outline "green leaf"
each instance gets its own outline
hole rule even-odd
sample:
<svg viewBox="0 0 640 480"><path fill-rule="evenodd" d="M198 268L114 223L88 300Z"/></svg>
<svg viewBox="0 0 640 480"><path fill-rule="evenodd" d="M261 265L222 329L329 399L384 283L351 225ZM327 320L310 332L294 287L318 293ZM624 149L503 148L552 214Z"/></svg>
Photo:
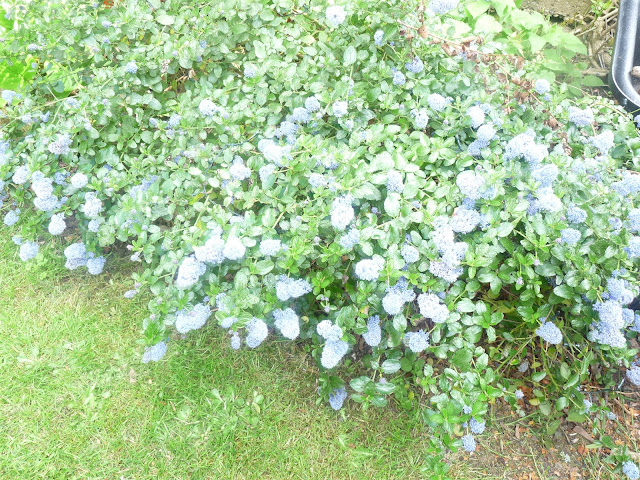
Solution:
<svg viewBox="0 0 640 480"><path fill-rule="evenodd" d="M554 288L554 293L558 296L565 299L569 299L573 298L573 289L567 285L563 284L558 286Z"/></svg>
<svg viewBox="0 0 640 480"><path fill-rule="evenodd" d="M567 417L567 421L577 423L582 423L586 421L587 417L587 416L576 411L570 411Z"/></svg>
<svg viewBox="0 0 640 480"><path fill-rule="evenodd" d="M498 33L502 31L502 25L492 16L488 14L483 14L485 15L480 16L476 22L474 29L475 33L484 33L488 34L493 33Z"/></svg>
<svg viewBox="0 0 640 480"><path fill-rule="evenodd" d="M254 40L253 42L255 54L257 58L262 59L266 57L266 49L265 45L261 42L257 40Z"/></svg>
<svg viewBox="0 0 640 480"><path fill-rule="evenodd" d="M370 378L365 376L360 376L362 377L358 377L351 380L350 383L351 388L357 392L363 392L366 386L369 382L371 382Z"/></svg>
<svg viewBox="0 0 640 480"><path fill-rule="evenodd" d="M385 199L384 204L385 211L388 215L392 217L396 217L399 213L400 209L400 194L393 192L388 194L387 198Z"/></svg>
<svg viewBox="0 0 640 480"><path fill-rule="evenodd" d="M256 272L259 275L265 275L273 270L274 266L275 266L272 260L263 260L258 262L257 262L255 266Z"/></svg>
<svg viewBox="0 0 640 480"><path fill-rule="evenodd" d="M160 14L162 15L158 15L157 19L155 20L162 25L169 26L174 24L175 22L175 17L165 14Z"/></svg>
<svg viewBox="0 0 640 480"><path fill-rule="evenodd" d="M353 65L352 64L356 62L357 56L357 52L354 46L348 46L344 53L344 57L343 62L345 66Z"/></svg>
<svg viewBox="0 0 640 480"><path fill-rule="evenodd" d="M395 390L396 386L395 384L388 382L386 383L377 383L375 388L377 392L387 395L392 393Z"/></svg>
<svg viewBox="0 0 640 480"><path fill-rule="evenodd" d="M532 375L532 381L537 382L539 382L546 377L547 373L543 371L542 372L538 372Z"/></svg>
<svg viewBox="0 0 640 480"><path fill-rule="evenodd" d="M381 370L386 374L392 374L397 372L401 368L401 364L399 360L395 359L388 359L383 362L381 366Z"/></svg>
<svg viewBox="0 0 640 480"><path fill-rule="evenodd" d="M451 358L451 363L459 368L463 371L467 371L470 369L473 356L471 351L463 348L456 351Z"/></svg>

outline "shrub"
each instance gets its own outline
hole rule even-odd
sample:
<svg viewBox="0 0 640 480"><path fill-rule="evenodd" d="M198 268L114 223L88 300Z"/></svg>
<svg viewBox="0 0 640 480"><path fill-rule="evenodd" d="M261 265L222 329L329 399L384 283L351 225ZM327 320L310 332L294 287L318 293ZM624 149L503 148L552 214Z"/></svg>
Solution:
<svg viewBox="0 0 640 480"><path fill-rule="evenodd" d="M519 11L508 1L473 2L464 8L455 1L432 1L426 10L412 1L354 2L330 6L279 0L224 1L205 4L167 0L130 1L112 6L32 1L26 10L6 10L14 25L6 34L2 48L18 62L33 64L34 80L18 95L5 95L0 177L5 197L5 223L19 228L24 261L38 254L37 244L65 231L67 268L99 273L118 245L127 245L132 261L141 263L127 298L144 289L153 293L145 326L144 362L159 360L171 346L173 329L184 334L215 322L229 332L232 348L257 348L268 336L303 343L321 368L320 396L338 410L347 397L364 405L385 406L391 393L404 409L418 406L415 390L424 391L424 421L440 430L445 445L474 450L487 404L502 396L516 407L524 396L521 386L533 387L526 399L544 415L566 414L571 421L585 420L583 381L612 386L637 353L629 344L640 324L628 305L637 293L637 261L640 251L635 201L640 191L640 175L633 172L640 142L632 121L609 100L589 95L574 99L575 90L556 80L558 59L540 47L558 40L537 16ZM528 27L523 37L504 47L505 33L492 14ZM565 48L581 49L568 35ZM348 386L334 371L351 378Z"/></svg>

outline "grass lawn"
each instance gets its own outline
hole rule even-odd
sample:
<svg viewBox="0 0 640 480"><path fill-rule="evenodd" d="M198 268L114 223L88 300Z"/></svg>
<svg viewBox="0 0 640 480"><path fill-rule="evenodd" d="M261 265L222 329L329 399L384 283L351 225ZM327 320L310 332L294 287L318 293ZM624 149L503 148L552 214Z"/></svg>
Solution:
<svg viewBox="0 0 640 480"><path fill-rule="evenodd" d="M324 405L316 405L315 382L317 370L304 353L273 343L257 351L232 351L223 330L209 326L171 345L167 356L157 364L141 364L142 346L136 343L146 309L143 299L124 300L122 293L131 287L127 277L111 272L98 277L63 270L62 259L44 260L50 253L46 248L31 265L17 259L16 248L4 234L0 239L0 355L0 479L65 479L187 479L302 478L307 479L426 478L421 468L428 437L419 419L388 409L362 412L358 406L347 406L344 417ZM468 472L462 478L476 478Z"/></svg>

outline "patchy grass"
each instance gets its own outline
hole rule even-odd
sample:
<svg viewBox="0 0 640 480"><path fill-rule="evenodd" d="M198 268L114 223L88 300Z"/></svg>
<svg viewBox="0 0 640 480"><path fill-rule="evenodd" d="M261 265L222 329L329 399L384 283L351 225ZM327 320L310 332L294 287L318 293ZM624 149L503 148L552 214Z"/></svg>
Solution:
<svg viewBox="0 0 640 480"><path fill-rule="evenodd" d="M143 348L137 342L142 319L146 314L145 298L124 299L122 295L131 285L120 267L99 277L64 270L61 259L52 260L46 248L31 264L18 261L15 248L4 234L0 239L0 428L0 479L260 479L433 479L424 457L430 437L417 415L391 409L362 411L352 403L339 413L316 403L316 367L305 353L287 344L271 343L258 351L232 351L222 330L210 325L172 344L166 357L157 364L143 365L140 360ZM461 453L451 456L451 477L462 479L505 479L588 478L603 468L590 457L561 463L572 442L543 451L542 443L528 423L494 404L488 432L479 438L479 452L471 456Z"/></svg>

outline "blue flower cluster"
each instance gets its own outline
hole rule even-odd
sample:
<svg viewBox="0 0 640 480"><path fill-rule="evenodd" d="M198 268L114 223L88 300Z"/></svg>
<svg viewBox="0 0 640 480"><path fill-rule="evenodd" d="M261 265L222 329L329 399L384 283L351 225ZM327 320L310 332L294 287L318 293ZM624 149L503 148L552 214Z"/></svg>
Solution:
<svg viewBox="0 0 640 480"><path fill-rule="evenodd" d="M297 338L300 333L299 319L296 313L290 308L283 310L274 310L273 315L275 320L274 324L284 337L292 340Z"/></svg>
<svg viewBox="0 0 640 480"><path fill-rule="evenodd" d="M354 219L355 215L354 209L351 205L352 199L349 195L341 197L338 197L333 200L331 211L331 225L337 230L345 230L349 223Z"/></svg>
<svg viewBox="0 0 640 480"><path fill-rule="evenodd" d="M622 465L622 472L626 475L629 480L638 480L640 477L640 470L636 464L631 461L625 461Z"/></svg>
<svg viewBox="0 0 640 480"><path fill-rule="evenodd" d="M476 443L474 438L472 434L467 434L462 437L463 447L465 451L470 452L474 452L476 449Z"/></svg>
<svg viewBox="0 0 640 480"><path fill-rule="evenodd" d="M478 106L473 106L468 109L467 114L471 120L471 126L475 129L479 128L483 124L485 120L485 114L483 110Z"/></svg>
<svg viewBox="0 0 640 480"><path fill-rule="evenodd" d="M550 90L550 83L545 79L538 79L535 81L534 88L535 90L538 94L543 95L547 94Z"/></svg>
<svg viewBox="0 0 640 480"><path fill-rule="evenodd" d="M276 294L279 300L286 301L292 298L298 298L308 293L312 290L311 286L305 279L293 279L282 275L276 284Z"/></svg>
<svg viewBox="0 0 640 480"><path fill-rule="evenodd" d="M568 209L566 214L567 218L570 223L579 224L583 223L587 220L587 215L586 211L574 205L570 205Z"/></svg>
<svg viewBox="0 0 640 480"><path fill-rule="evenodd" d="M448 103L447 99L441 95L436 93L432 93L427 98L427 103L431 109L437 112L442 112L446 107Z"/></svg>
<svg viewBox="0 0 640 480"><path fill-rule="evenodd" d="M403 177L401 173L395 170L390 170L387 175L387 180L386 187L388 192L395 192L400 193L403 191L404 187L403 181Z"/></svg>
<svg viewBox="0 0 640 480"><path fill-rule="evenodd" d="M190 310L183 309L177 312L176 315L175 328L180 333L185 334L193 330L200 329L207 321L211 314L211 310L209 306L201 303L196 305Z"/></svg>
<svg viewBox="0 0 640 480"><path fill-rule="evenodd" d="M379 275L383 268L385 263L383 258L379 256L374 256L373 258L360 260L355 266L355 274L359 279L367 281L374 281L378 279Z"/></svg>
<svg viewBox="0 0 640 480"><path fill-rule="evenodd" d="M429 7L434 13L439 14L444 14L449 12L457 7L459 3L459 0L431 0Z"/></svg>
<svg viewBox="0 0 640 480"><path fill-rule="evenodd" d="M380 324L380 319L378 315L369 317L367 324L367 331L362 335L365 341L369 346L373 347L377 347L380 343L382 339L382 332Z"/></svg>
<svg viewBox="0 0 640 480"><path fill-rule="evenodd" d="M19 254L20 259L24 262L28 261L34 258L37 254L39 250L39 246L34 242L29 241L21 244Z"/></svg>
<svg viewBox="0 0 640 480"><path fill-rule="evenodd" d="M422 329L416 332L407 332L404 337L404 342L407 347L414 353L421 353L429 347L429 334Z"/></svg>
<svg viewBox="0 0 640 480"><path fill-rule="evenodd" d="M344 116L348 113L348 102L346 101L337 101L332 104L333 113L336 118L340 118Z"/></svg>
<svg viewBox="0 0 640 480"><path fill-rule="evenodd" d="M343 7L338 5L334 5L327 7L326 12L327 26L334 28L338 26L344 22L346 18L346 13Z"/></svg>
<svg viewBox="0 0 640 480"><path fill-rule="evenodd" d="M428 123L429 119L427 112L423 109L419 110L415 109L410 112L414 117L417 128L421 130L425 129Z"/></svg>
<svg viewBox="0 0 640 480"><path fill-rule="evenodd" d="M176 280L176 286L180 289L188 289L197 283L201 275L205 273L206 269L206 265L192 256L187 256L182 262L178 270Z"/></svg>
<svg viewBox="0 0 640 480"><path fill-rule="evenodd" d="M348 233L344 235L340 238L339 242L342 248L349 250L359 243L360 239L360 232L356 228L352 228Z"/></svg>
<svg viewBox="0 0 640 480"><path fill-rule="evenodd" d="M581 232L575 229L571 228L568 228L561 230L561 241L566 244L572 246L578 243L581 238Z"/></svg>
<svg viewBox="0 0 640 480"><path fill-rule="evenodd" d="M634 385L636 386L640 386L640 366L636 365L632 365L628 370L627 368L626 376L629 381Z"/></svg>
<svg viewBox="0 0 640 480"><path fill-rule="evenodd" d="M569 121L573 123L579 127L584 127L589 125L593 123L594 119L593 113L590 106L583 110L578 108L574 106L570 106L568 110L568 117Z"/></svg>
<svg viewBox="0 0 640 480"><path fill-rule="evenodd" d="M424 65L422 61L419 57L414 57L411 62L409 62L405 64L405 68L410 72L414 74L418 74L422 72L424 69Z"/></svg>
<svg viewBox="0 0 640 480"><path fill-rule="evenodd" d="M329 396L329 403L332 408L337 411L341 409L348 395L345 388L343 387L339 389L334 389L332 393Z"/></svg>
<svg viewBox="0 0 640 480"><path fill-rule="evenodd" d="M335 325L329 320L324 320L316 326L317 333L326 340L326 342L321 355L321 364L324 368L329 369L333 368L337 365L347 352L349 344L341 339L343 334L342 330L339 326Z"/></svg>
<svg viewBox="0 0 640 480"><path fill-rule="evenodd" d="M377 30L374 34L374 42L376 46L382 46L383 36L384 38L384 32L381 30Z"/></svg>
<svg viewBox="0 0 640 480"><path fill-rule="evenodd" d="M254 317L246 324L247 336L245 340L246 345L250 348L256 348L265 340L268 335L268 328L265 322L258 318Z"/></svg>
<svg viewBox="0 0 640 480"><path fill-rule="evenodd" d="M285 245L283 245L281 241L277 239L263 239L260 244L259 249L260 253L265 256L270 257L278 255L281 251L285 251L289 248Z"/></svg>
<svg viewBox="0 0 640 480"><path fill-rule="evenodd" d="M411 264L416 262L420 259L420 255L418 249L412 245L408 244L409 243L404 243L401 248L401 254L406 264Z"/></svg>
<svg viewBox="0 0 640 480"><path fill-rule="evenodd" d="M137 64L135 60L132 60L125 65L125 72L131 74L136 74L138 70L138 68Z"/></svg>
<svg viewBox="0 0 640 480"><path fill-rule="evenodd" d="M438 324L445 323L449 317L449 311L446 305L442 303L438 296L432 293L423 293L418 296L417 300L420 312L423 317L431 319L434 323Z"/></svg>
<svg viewBox="0 0 640 480"><path fill-rule="evenodd" d="M614 145L614 132L610 130L606 130L601 133L589 139L590 144L599 150L602 155L606 155L609 151Z"/></svg>
<svg viewBox="0 0 640 480"><path fill-rule="evenodd" d="M405 277L401 277L393 287L388 287L387 292L382 301L382 305L385 311L390 315L395 315L399 314L406 303L412 302L415 298L415 294L412 288L409 287L408 282Z"/></svg>
<svg viewBox="0 0 640 480"><path fill-rule="evenodd" d="M151 361L157 362L166 354L167 348L167 344L163 341L162 341L150 347L146 347L142 359L142 363L148 363Z"/></svg>
<svg viewBox="0 0 640 480"><path fill-rule="evenodd" d="M546 321L536 330L536 334L544 340L552 345L556 345L562 343L562 333L558 327L554 323L550 321Z"/></svg>

